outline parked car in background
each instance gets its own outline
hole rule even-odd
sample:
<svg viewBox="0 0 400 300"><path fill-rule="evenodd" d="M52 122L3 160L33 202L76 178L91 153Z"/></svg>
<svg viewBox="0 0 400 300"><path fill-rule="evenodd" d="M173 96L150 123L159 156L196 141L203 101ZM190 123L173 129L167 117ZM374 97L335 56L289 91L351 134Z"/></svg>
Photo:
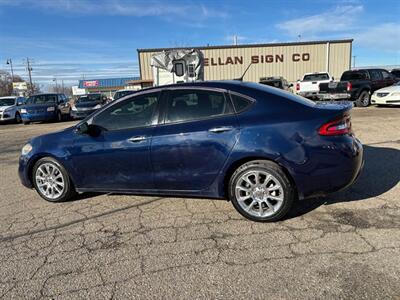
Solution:
<svg viewBox="0 0 400 300"><path fill-rule="evenodd" d="M29 124L30 122L53 121L61 121L66 118L70 116L70 105L67 98L64 94L48 93L44 93L42 94L37 94L32 96L27 99L26 104L21 107L20 111L22 120L24 124Z"/></svg>
<svg viewBox="0 0 400 300"><path fill-rule="evenodd" d="M92 93L94 94L90 94L79 96L75 103L71 106L71 110L70 113L72 118L77 119L81 119L86 117L102 107L103 105L107 103L108 98L100 93Z"/></svg>
<svg viewBox="0 0 400 300"><path fill-rule="evenodd" d="M365 107L370 106L370 97L375 91L388 86L393 85L396 81L395 77L386 70L382 69L360 69L356 70L350 70L343 73L339 82L320 83L320 99L325 100L338 100L347 99L355 102L356 106Z"/></svg>
<svg viewBox="0 0 400 300"><path fill-rule="evenodd" d="M234 81L208 81L150 88L113 102L96 112L87 119L68 129L34 138L23 147L19 163L19 174L22 184L30 188L34 187L42 198L48 201L57 202L70 199L78 192L114 192L190 196L229 199L240 214L254 221L274 221L285 217L295 200L334 192L352 184L360 172L363 162L363 147L352 131L350 117L351 103L338 104L316 103L278 89L259 84Z"/></svg>
<svg viewBox="0 0 400 300"><path fill-rule="evenodd" d="M290 89L293 85L288 83L288 82L285 78L281 77L261 77L259 83L262 84L277 88L282 89L287 91L291 91L291 89Z"/></svg>
<svg viewBox="0 0 400 300"><path fill-rule="evenodd" d="M136 92L135 90L123 89L125 90L120 90L116 92L115 93L113 97L113 100L117 100L128 95L132 94Z"/></svg>
<svg viewBox="0 0 400 300"><path fill-rule="evenodd" d="M400 69L392 69L390 73L394 76L397 81L400 81Z"/></svg>
<svg viewBox="0 0 400 300"><path fill-rule="evenodd" d="M381 105L400 105L400 82L397 82L397 83L391 86L380 89L376 91L372 94L371 101L372 104Z"/></svg>
<svg viewBox="0 0 400 300"><path fill-rule="evenodd" d="M297 94L306 98L313 99L318 99L319 89L319 85L322 83L327 83L332 81L335 79L327 72L317 72L313 73L305 73L302 80L297 82L296 85L296 92Z"/></svg>
<svg viewBox="0 0 400 300"><path fill-rule="evenodd" d="M3 97L0 97L0 122L6 122L13 121L17 123L21 123L22 119L21 121L20 107L24 104L26 100L24 97L14 96L7 96Z"/></svg>

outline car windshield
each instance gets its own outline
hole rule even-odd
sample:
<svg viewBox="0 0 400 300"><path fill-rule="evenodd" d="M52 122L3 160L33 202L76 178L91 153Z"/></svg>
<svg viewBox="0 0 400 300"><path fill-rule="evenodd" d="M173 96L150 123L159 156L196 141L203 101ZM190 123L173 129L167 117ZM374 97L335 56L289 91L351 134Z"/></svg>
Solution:
<svg viewBox="0 0 400 300"><path fill-rule="evenodd" d="M41 104L56 103L57 99L57 95L55 94L45 94L43 95L37 95L33 96L28 99L27 103L32 104Z"/></svg>
<svg viewBox="0 0 400 300"><path fill-rule="evenodd" d="M82 102L100 102L102 98L102 95L100 94L88 94L90 95L85 95L78 98L77 102L81 103Z"/></svg>
<svg viewBox="0 0 400 300"><path fill-rule="evenodd" d="M368 79L367 73L364 71L347 71L342 74L341 81L356 80L363 80Z"/></svg>
<svg viewBox="0 0 400 300"><path fill-rule="evenodd" d="M114 96L114 100L116 100L131 94L135 92L133 91L120 91L116 92Z"/></svg>
<svg viewBox="0 0 400 300"><path fill-rule="evenodd" d="M11 106L15 104L15 98L2 98L4 99L0 99L0 106Z"/></svg>
<svg viewBox="0 0 400 300"><path fill-rule="evenodd" d="M309 74L304 76L303 81L314 81L329 80L329 75L326 73L323 73L319 74Z"/></svg>

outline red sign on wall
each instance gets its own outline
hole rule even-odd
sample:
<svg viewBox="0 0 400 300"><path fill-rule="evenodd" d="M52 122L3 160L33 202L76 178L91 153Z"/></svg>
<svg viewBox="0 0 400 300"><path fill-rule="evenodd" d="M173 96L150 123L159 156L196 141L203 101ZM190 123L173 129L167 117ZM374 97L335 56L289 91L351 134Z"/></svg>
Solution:
<svg viewBox="0 0 400 300"><path fill-rule="evenodd" d="M99 86L99 81L97 80L94 80L90 81L84 81L83 84L84 87L95 87Z"/></svg>

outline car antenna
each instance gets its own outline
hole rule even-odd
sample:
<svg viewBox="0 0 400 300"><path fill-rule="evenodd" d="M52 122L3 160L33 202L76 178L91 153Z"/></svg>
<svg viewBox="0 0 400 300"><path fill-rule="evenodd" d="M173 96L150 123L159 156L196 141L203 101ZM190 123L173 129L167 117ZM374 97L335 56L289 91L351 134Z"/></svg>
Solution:
<svg viewBox="0 0 400 300"><path fill-rule="evenodd" d="M246 69L240 78L234 79L235 80L239 81L243 81L243 79L248 70L253 63L251 62Z"/></svg>

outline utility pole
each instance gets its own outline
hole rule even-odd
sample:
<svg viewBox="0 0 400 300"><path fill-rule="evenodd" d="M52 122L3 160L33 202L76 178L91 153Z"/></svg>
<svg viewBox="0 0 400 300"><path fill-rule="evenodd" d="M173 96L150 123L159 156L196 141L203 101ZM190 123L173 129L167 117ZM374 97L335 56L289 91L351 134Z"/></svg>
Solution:
<svg viewBox="0 0 400 300"><path fill-rule="evenodd" d="M31 73L33 69L32 70L31 63L31 62L29 58L27 56L26 61L27 65L27 69L29 76L30 88L32 95L33 93L33 88L32 77Z"/></svg>
<svg viewBox="0 0 400 300"><path fill-rule="evenodd" d="M57 79L58 78L54 77L53 82L55 82L55 92L58 93L59 91L58 90L58 86Z"/></svg>
<svg viewBox="0 0 400 300"><path fill-rule="evenodd" d="M10 65L12 79L12 83L14 79L14 74L13 69L12 60L10 57L8 60L7 58L6 64L9 65Z"/></svg>
<svg viewBox="0 0 400 300"><path fill-rule="evenodd" d="M64 80L62 78L62 93L64 93Z"/></svg>
<svg viewBox="0 0 400 300"><path fill-rule="evenodd" d="M237 46L238 44L238 39L237 35L234 35L233 38L234 45Z"/></svg>
<svg viewBox="0 0 400 300"><path fill-rule="evenodd" d="M356 64L356 56L352 56L353 58L353 68L355 68Z"/></svg>

